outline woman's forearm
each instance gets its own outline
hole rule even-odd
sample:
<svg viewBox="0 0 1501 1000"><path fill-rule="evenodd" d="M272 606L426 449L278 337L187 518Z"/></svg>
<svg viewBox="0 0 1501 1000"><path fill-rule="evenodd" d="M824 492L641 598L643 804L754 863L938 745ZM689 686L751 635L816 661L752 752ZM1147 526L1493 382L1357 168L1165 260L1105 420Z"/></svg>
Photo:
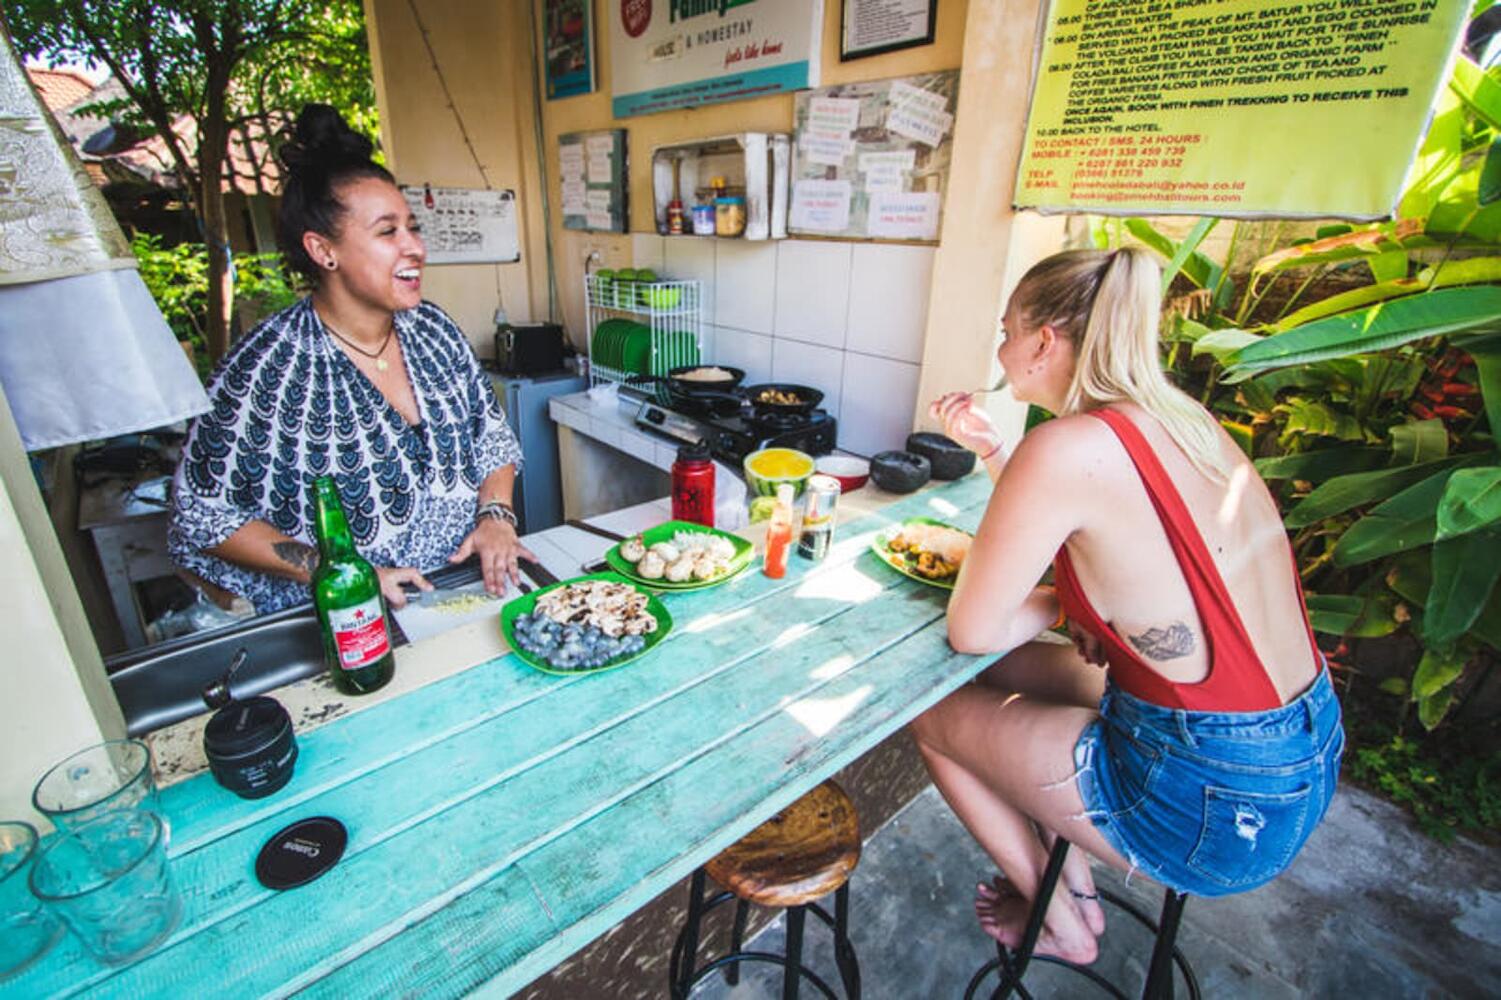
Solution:
<svg viewBox="0 0 1501 1000"><path fill-rule="evenodd" d="M481 484L478 496L478 504L482 506L487 503L498 502L512 507L516 472L514 464L507 464L490 473Z"/></svg>
<svg viewBox="0 0 1501 1000"><path fill-rule="evenodd" d="M950 643L958 652L976 654L1007 652L1027 642L1055 625L1059 616L1059 602L1052 587L1038 586L1030 591L1015 612L1009 615L998 615L989 609L980 609L969 615L961 607L957 615L952 605L949 612L948 631Z"/></svg>
<svg viewBox="0 0 1501 1000"><path fill-rule="evenodd" d="M314 547L298 541L278 531L265 521L252 520L245 523L221 544L206 551L213 555L247 569L268 574L302 583L309 583L319 560L318 550Z"/></svg>

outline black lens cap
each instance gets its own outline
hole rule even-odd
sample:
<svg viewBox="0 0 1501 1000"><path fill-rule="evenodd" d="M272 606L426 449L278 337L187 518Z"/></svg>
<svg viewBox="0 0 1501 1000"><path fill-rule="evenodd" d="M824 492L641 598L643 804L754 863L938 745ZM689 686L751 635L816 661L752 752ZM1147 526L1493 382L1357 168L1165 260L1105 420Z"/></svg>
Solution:
<svg viewBox="0 0 1501 1000"><path fill-rule="evenodd" d="M301 820L279 831L263 846L256 860L255 871L258 880L266 887L275 890L295 888L315 880L334 866L341 858L347 844L348 836L345 826L333 817L320 816Z"/></svg>

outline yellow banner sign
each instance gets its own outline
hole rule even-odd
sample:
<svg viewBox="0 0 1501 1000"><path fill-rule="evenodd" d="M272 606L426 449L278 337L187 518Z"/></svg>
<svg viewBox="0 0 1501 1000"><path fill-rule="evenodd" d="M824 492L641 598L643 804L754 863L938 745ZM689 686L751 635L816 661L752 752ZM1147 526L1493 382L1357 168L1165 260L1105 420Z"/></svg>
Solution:
<svg viewBox="0 0 1501 1000"><path fill-rule="evenodd" d="M1016 193L1017 207L1113 214L1277 215L1373 219L1387 216L1397 201L1470 4L1461 0L1054 0L1039 66Z"/></svg>

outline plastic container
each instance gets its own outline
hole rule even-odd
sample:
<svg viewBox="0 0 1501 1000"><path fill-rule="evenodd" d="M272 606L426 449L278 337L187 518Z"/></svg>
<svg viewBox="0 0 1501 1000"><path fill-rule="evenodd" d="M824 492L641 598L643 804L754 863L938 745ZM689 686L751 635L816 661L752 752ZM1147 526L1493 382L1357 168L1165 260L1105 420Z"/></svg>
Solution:
<svg viewBox="0 0 1501 1000"><path fill-rule="evenodd" d="M715 199L716 236L734 237L742 235L746 226L745 198L737 195L726 195Z"/></svg>
<svg viewBox="0 0 1501 1000"><path fill-rule="evenodd" d="M692 231L694 235L716 235L716 210L714 205L710 203L695 204L691 209Z"/></svg>
<svg viewBox="0 0 1501 1000"><path fill-rule="evenodd" d="M779 579L785 576L790 548L792 543L792 507L794 496L792 484L784 483L777 487L776 506L769 523L765 540L763 572L769 578Z"/></svg>

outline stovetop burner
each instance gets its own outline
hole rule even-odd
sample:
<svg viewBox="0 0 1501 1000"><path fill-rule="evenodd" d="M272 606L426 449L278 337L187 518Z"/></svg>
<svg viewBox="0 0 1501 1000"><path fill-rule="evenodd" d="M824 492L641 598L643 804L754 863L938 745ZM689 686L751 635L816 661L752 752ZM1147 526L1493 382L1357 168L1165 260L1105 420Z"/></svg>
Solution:
<svg viewBox="0 0 1501 1000"><path fill-rule="evenodd" d="M830 453L837 444L837 420L821 408L805 414L751 416L748 411L728 415L690 414L649 401L642 405L636 419L637 425L678 441L706 443L717 458L736 466L750 453L765 447L789 447L815 456Z"/></svg>

